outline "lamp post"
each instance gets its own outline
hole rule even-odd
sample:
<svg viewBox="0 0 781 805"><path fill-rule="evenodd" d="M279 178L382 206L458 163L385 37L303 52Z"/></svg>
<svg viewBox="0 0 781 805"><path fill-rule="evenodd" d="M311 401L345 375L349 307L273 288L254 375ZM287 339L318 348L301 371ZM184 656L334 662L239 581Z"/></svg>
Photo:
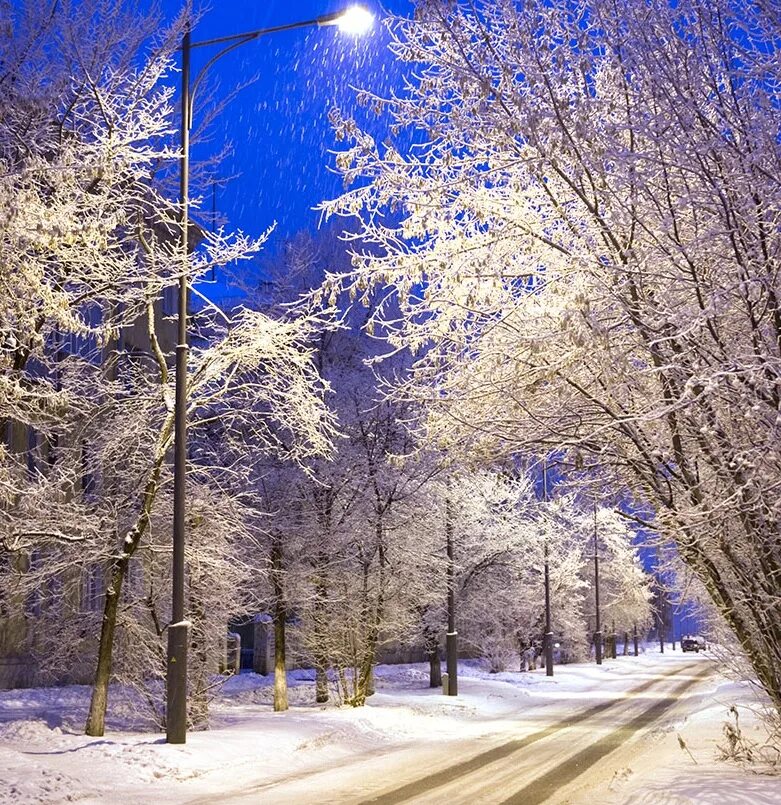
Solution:
<svg viewBox="0 0 781 805"><path fill-rule="evenodd" d="M453 518L452 503L448 492L446 499L446 520L445 524L446 538L447 572L447 622L446 645L446 666L448 679L447 694L455 697L458 693L457 665L458 653L458 637L456 629L455 611L456 607L453 532Z"/></svg>
<svg viewBox="0 0 781 805"><path fill-rule="evenodd" d="M600 616L599 566L598 547L597 518L597 507L595 502L594 507L594 558L595 586L595 631L594 635L595 653L596 665L602 665L602 634Z"/></svg>
<svg viewBox="0 0 781 805"><path fill-rule="evenodd" d="M354 5L344 10L315 18L192 43L189 24L184 34L181 47L182 59L181 110L180 132L182 152L180 162L180 242L182 269L179 280L178 299L178 336L176 350L176 380L175 403L173 552L172 581L172 618L168 630L168 649L166 691L166 729L168 743L186 743L187 659L188 624L184 619L185 565L186 458L187 454L187 366L188 344L187 332L188 290L189 151L194 98L199 85L207 71L218 59L242 45L268 34L308 27L338 26L343 32L357 34L365 32L373 23L373 15L361 5ZM220 50L208 60L191 83L191 49L222 45Z"/></svg>
<svg viewBox="0 0 781 805"><path fill-rule="evenodd" d="M549 548L547 536L544 543L544 581L545 603L545 621L544 650L546 669L546 676L554 676L553 661L553 636L551 624L551 611L550 588L549 565ZM542 468L543 478L543 498L546 503L548 499L547 484L547 465L544 459Z"/></svg>

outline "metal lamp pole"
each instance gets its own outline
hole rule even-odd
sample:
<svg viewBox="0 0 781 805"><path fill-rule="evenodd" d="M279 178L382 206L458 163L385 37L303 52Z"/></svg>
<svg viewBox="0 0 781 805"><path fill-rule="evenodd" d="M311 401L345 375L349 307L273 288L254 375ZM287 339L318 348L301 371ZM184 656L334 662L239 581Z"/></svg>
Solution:
<svg viewBox="0 0 781 805"><path fill-rule="evenodd" d="M595 631L594 636L596 665L602 665L602 634L600 618L599 566L598 547L597 520L597 508L595 502L594 507L594 559L595 581L595 607L596 611L595 620Z"/></svg>
<svg viewBox="0 0 781 805"><path fill-rule="evenodd" d="M446 521L445 525L446 535L447 575L447 622L446 645L446 666L448 678L447 695L456 696L458 692L457 665L458 653L458 637L456 629L456 612L454 555L453 534L453 517L451 500L449 494L446 499Z"/></svg>
<svg viewBox="0 0 781 805"><path fill-rule="evenodd" d="M189 25L184 34L182 44L182 74L180 135L182 151L180 166L180 226L181 274L179 279L175 387L174 492L172 583L172 622L168 628L168 648L166 686L166 730L168 743L184 743L186 739L187 717L187 657L188 625L184 618L185 561L186 449L187 416L186 407L187 392L186 383L188 344L187 329L188 295L187 269L188 265L189 168L190 98L190 74L191 36Z"/></svg>
<svg viewBox="0 0 781 805"><path fill-rule="evenodd" d="M550 581L549 574L549 548L547 536L544 545L544 579L545 601L545 622L544 649L546 669L546 676L554 676L553 663L553 637L551 621ZM546 503L548 499L547 484L547 464L543 460L543 498Z"/></svg>
<svg viewBox="0 0 781 805"><path fill-rule="evenodd" d="M166 684L166 727L168 743L185 743L187 727L187 664L188 624L184 619L187 425L188 296L189 163L190 137L195 93L206 72L218 59L240 46L268 34L302 28L335 25L350 33L361 33L369 28L374 16L360 5L354 5L345 10L311 19L193 43L189 25L182 38L182 72L180 132L182 152L180 160L180 242L182 267L179 279L175 390L174 493L172 580L172 621L168 628L168 650ZM191 50L195 48L224 45L202 68L192 83L190 77Z"/></svg>
<svg viewBox="0 0 781 805"><path fill-rule="evenodd" d="M546 669L546 676L554 676L553 663L553 635L551 627L551 609L550 596L549 563L548 559L549 551L547 539L544 548L544 569L545 591L545 616L546 620L544 640L544 646Z"/></svg>

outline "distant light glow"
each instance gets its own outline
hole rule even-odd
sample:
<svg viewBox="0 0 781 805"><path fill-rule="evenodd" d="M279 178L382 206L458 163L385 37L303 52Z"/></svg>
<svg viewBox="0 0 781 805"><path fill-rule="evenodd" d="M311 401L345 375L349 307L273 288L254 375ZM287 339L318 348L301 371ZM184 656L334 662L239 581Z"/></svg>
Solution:
<svg viewBox="0 0 781 805"><path fill-rule="evenodd" d="M348 8L337 18L336 23L341 31L348 34L361 35L369 31L373 25L374 21L374 16L366 7L359 5L353 5Z"/></svg>

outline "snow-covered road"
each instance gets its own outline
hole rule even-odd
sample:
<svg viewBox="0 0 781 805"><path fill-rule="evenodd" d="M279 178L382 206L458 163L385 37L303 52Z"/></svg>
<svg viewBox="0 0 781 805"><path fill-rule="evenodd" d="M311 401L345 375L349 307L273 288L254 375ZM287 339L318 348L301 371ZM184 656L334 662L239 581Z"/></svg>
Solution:
<svg viewBox="0 0 781 805"><path fill-rule="evenodd" d="M546 801L581 801L578 792L613 777L622 753L616 751L677 707L685 708L688 694L714 671L708 663L692 662L670 668L666 664L637 675L645 680L625 691L625 679L613 679L592 694L597 704L588 705L586 698L572 705L570 714L551 723L551 707L544 707L538 719L518 721L511 717L509 725L494 724L493 734L426 747L416 746L355 760L349 764L288 780L246 788L242 791L225 792L225 802L289 803L311 801L316 792L318 803L374 802L389 805L397 803L515 803L529 805Z"/></svg>
<svg viewBox="0 0 781 805"><path fill-rule="evenodd" d="M446 697L427 688L427 668L422 665L378 666L378 691L363 709L316 705L311 672L291 672L291 709L285 713L272 713L270 679L248 674L229 680L213 707L213 728L189 734L186 746L167 745L158 733L140 732L116 706L105 739L91 739L81 733L90 689L74 687L0 692L0 802L113 804L245 803L408 802L516 802L631 803L678 805L697 803L778 805L780 782L713 759L729 705L738 704L744 732L756 742L762 738L751 708L758 705L747 685L725 681L708 657L650 652L639 657L619 657L598 668L592 664L557 666L553 679L541 672L488 674L476 661L460 664L459 697Z"/></svg>

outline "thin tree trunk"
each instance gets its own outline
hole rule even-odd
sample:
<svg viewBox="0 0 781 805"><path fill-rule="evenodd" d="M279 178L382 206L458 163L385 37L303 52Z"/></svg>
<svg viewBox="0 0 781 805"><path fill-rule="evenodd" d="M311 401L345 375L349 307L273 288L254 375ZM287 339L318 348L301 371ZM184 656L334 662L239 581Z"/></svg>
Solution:
<svg viewBox="0 0 781 805"><path fill-rule="evenodd" d="M327 703L329 699L329 695L328 680L326 670L322 665L318 664L315 669L316 702L319 703Z"/></svg>
<svg viewBox="0 0 781 805"><path fill-rule="evenodd" d="M275 610L274 625L275 643L274 650L275 659L274 674L274 711L279 712L288 710L288 698L286 674L285 629L285 616L284 607L276 606Z"/></svg>
<svg viewBox="0 0 781 805"><path fill-rule="evenodd" d="M367 698L374 693L373 686L373 673L377 641L376 638L376 626L370 627L370 632L360 665L357 669L357 677L355 681L354 694L351 704L355 707L364 706Z"/></svg>
<svg viewBox="0 0 781 805"><path fill-rule="evenodd" d="M158 437L151 472L144 489L139 516L133 528L128 531L123 541L121 555L114 563L110 583L107 588L98 654L95 679L85 731L88 736L99 737L104 735L109 683L112 671L113 646L116 627L118 606L123 582L126 577L129 563L149 525L151 514L156 498L162 466L172 439L174 420L173 408L169 408ZM147 325L150 344L157 361L160 372L161 387L165 387L168 377L168 369L156 336L153 302L147 302Z"/></svg>
<svg viewBox="0 0 781 805"><path fill-rule="evenodd" d="M383 541L382 523L379 519L376 525L378 543L378 558L379 562L377 599L370 620L368 616L370 608L368 598L368 576L369 568L368 563L364 563L364 586L363 590L364 604L364 621L369 620L369 628L359 665L356 669L357 674L352 705L356 707L365 705L366 698L374 693L373 683L375 659L384 604L384 583L385 551Z"/></svg>
<svg viewBox="0 0 781 805"><path fill-rule="evenodd" d="M274 700L274 711L279 712L288 710L288 698L286 674L286 658L285 629L286 609L282 579L283 564L282 547L279 538L274 538L271 551L271 576L274 600Z"/></svg>
<svg viewBox="0 0 781 805"><path fill-rule="evenodd" d="M94 737L103 737L105 729L105 717L107 708L109 683L112 671L113 646L117 619L118 604L127 564L121 561L116 563L112 572L111 581L106 592L95 678L85 730L86 735Z"/></svg>
<svg viewBox="0 0 781 805"><path fill-rule="evenodd" d="M615 622L613 622L611 626L611 655L612 659L617 659L617 635L615 629Z"/></svg>
<svg viewBox="0 0 781 805"><path fill-rule="evenodd" d="M328 661L325 648L327 637L327 620L325 611L327 596L326 569L327 560L323 553L318 555L315 586L315 610L314 614L315 646L314 656L315 664L315 690L317 703L326 703L329 699L329 692L327 675Z"/></svg>
<svg viewBox="0 0 781 805"><path fill-rule="evenodd" d="M127 534L123 542L123 551L113 566L110 583L107 588L98 654L95 679L85 731L87 735L100 738L104 733L109 681L112 673L113 644L116 627L118 605L123 582L126 577L129 563L149 525L152 510L156 497L165 450L160 448L150 477L145 487L141 512L135 525ZM169 416L162 431L159 445L164 444L169 439L174 417Z"/></svg>
<svg viewBox="0 0 781 805"><path fill-rule="evenodd" d="M193 627L191 631L191 646L190 657L197 661L189 667L192 679L192 691L189 709L189 717L193 727L205 727L208 722L209 709L207 692L209 685L206 614L202 598L191 588L191 604Z"/></svg>
<svg viewBox="0 0 781 805"><path fill-rule="evenodd" d="M425 635L425 648L429 663L429 688L438 688L442 686L441 669L441 662L439 650L439 644L436 634L426 630Z"/></svg>

